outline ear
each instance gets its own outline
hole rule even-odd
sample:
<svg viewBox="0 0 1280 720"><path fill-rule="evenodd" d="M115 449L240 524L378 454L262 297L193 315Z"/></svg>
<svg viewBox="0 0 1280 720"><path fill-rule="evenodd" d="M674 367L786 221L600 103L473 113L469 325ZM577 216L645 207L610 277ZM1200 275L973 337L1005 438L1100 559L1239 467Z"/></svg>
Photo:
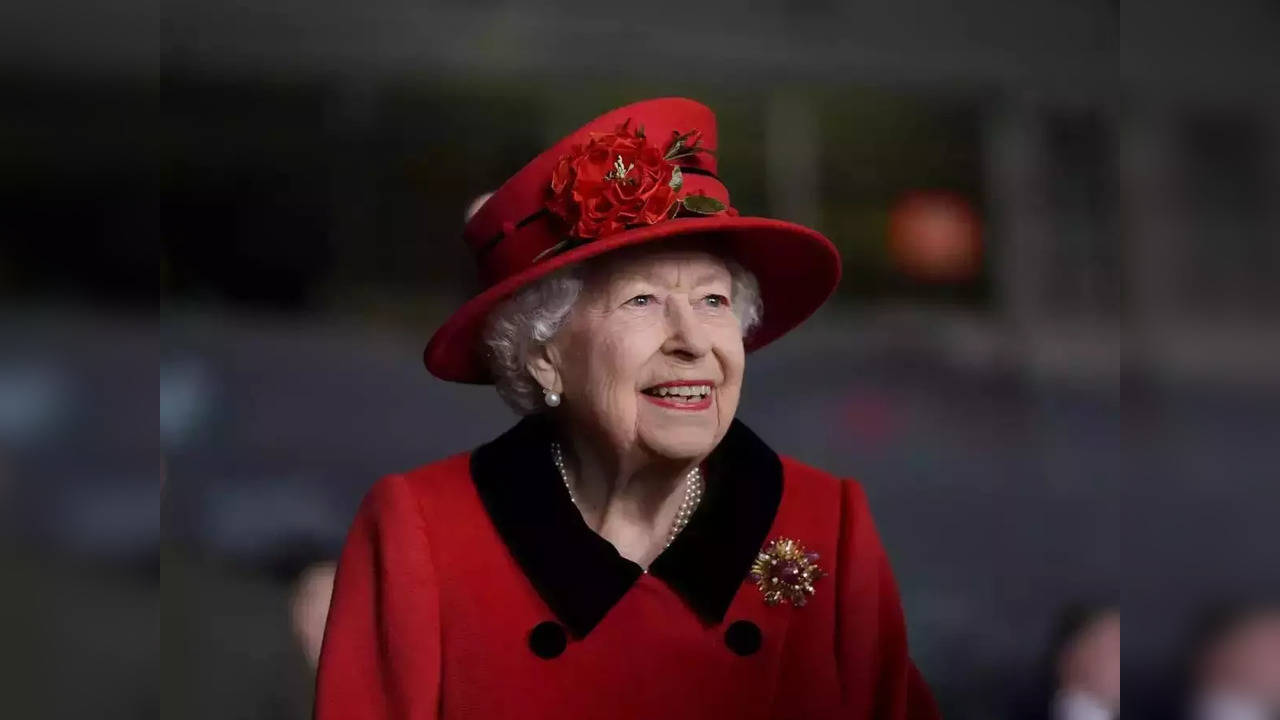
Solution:
<svg viewBox="0 0 1280 720"><path fill-rule="evenodd" d="M552 343L545 343L532 348L526 362L526 368L535 381L545 390L559 393L563 392L560 369L560 356L558 348Z"/></svg>

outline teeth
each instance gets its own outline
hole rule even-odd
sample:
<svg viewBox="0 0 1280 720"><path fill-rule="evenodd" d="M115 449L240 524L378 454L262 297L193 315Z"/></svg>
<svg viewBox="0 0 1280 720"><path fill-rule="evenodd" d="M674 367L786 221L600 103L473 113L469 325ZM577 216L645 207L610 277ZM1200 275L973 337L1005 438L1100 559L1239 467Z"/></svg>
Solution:
<svg viewBox="0 0 1280 720"><path fill-rule="evenodd" d="M659 397L702 397L710 394L711 390L711 385L700 385L698 386L663 386L655 388L648 392Z"/></svg>

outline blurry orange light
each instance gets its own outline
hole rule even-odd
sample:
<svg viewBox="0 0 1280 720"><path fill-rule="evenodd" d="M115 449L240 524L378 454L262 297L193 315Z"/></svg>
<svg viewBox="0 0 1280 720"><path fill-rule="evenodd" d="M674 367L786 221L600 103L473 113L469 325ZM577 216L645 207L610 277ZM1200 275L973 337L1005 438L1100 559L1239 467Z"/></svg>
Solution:
<svg viewBox="0 0 1280 720"><path fill-rule="evenodd" d="M901 272L914 280L933 283L960 283L970 281L980 272L982 259L981 221L970 203L958 194L942 191L913 191L903 196L891 207L888 226L889 255L895 267Z"/></svg>

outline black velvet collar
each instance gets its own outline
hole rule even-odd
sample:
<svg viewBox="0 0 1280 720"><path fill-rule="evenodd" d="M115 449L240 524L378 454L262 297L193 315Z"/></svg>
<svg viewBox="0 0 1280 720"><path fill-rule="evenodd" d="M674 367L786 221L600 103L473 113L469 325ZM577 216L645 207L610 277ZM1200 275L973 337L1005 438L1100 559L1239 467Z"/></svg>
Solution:
<svg viewBox="0 0 1280 720"><path fill-rule="evenodd" d="M578 638L587 635L644 572L639 565L621 556L611 544L588 527L569 498L549 453L554 430L547 418L531 416L491 442L476 449L471 456L471 475L485 508L513 556L551 610ZM701 503L680 535L651 565L649 571L676 591L705 622L721 622L772 525L782 494L782 472L779 457L743 424L736 419L706 463L706 486Z"/></svg>

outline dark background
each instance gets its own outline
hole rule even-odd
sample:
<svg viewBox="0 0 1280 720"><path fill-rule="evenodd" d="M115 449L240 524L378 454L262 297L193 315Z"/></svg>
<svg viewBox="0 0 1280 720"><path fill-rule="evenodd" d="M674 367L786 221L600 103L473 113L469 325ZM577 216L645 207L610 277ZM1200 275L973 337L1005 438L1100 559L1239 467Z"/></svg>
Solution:
<svg viewBox="0 0 1280 720"><path fill-rule="evenodd" d="M899 578L915 656L950 718L1007 718L1035 685L1055 615L1073 600L1119 602L1125 611L1125 715L1150 717L1172 692L1172 669L1188 620L1208 602L1276 593L1280 548L1274 527L1280 436L1280 4L1263 0L1197 4L1098 2L723 3L297 2L265 6L129 1L121 5L25 4L0 23L0 181L4 220L0 272L0 476L15 588L6 598L19 697L52 716L305 717L310 681L287 633L284 578L292 560L335 552L360 496L378 477L475 446L514 422L491 389L442 384L423 371L418 356L429 333L476 285L460 236L464 207L557 139L608 108L648 96L689 95L714 107L720 122L720 168L739 210L812 224L840 246L847 272L837 297L798 332L751 357L741 416L779 451L863 481ZM911 271L913 254L890 243L889 213L904 196L944 190L978 220L951 226L950 238L981 228L976 270L939 278Z"/></svg>

